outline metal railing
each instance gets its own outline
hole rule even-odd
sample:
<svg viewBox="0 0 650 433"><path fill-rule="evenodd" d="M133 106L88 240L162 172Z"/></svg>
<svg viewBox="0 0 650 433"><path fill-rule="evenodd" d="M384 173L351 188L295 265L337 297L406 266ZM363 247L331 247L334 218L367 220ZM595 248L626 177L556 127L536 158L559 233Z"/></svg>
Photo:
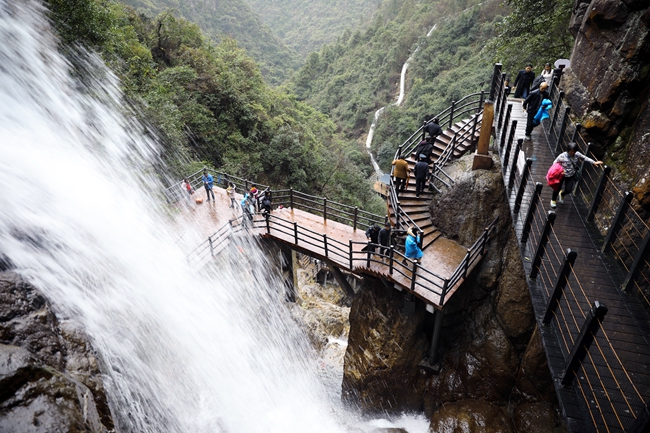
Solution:
<svg viewBox="0 0 650 433"><path fill-rule="evenodd" d="M280 206L303 210L313 214L321 216L326 220L333 220L351 226L355 230L360 227L366 227L376 224L383 225L386 221L386 216L378 215L353 206L329 200L325 197L314 196L291 189L285 189L273 190L268 186L237 177L226 173L217 171L213 176L215 186L226 188L229 182L233 183L237 190L247 192L254 186L258 189L259 193L256 198L256 209L261 209L261 201L267 192L272 198L273 206ZM166 189L165 193L170 202L180 200L183 196L179 193L188 194L182 188L179 181L177 186L172 186ZM202 169L187 177L194 189L202 187Z"/></svg>
<svg viewBox="0 0 650 433"><path fill-rule="evenodd" d="M532 159L526 159L522 152L521 141L513 142L512 132L516 127L516 120L509 126L507 121L499 129L497 146L503 162L503 176L515 228L523 251L529 253L530 265L529 278L533 280L547 306L541 323L550 328L546 334L556 336L559 350L566 365L560 383L565 386L575 383L577 392L587 403L588 416L584 423L593 425L595 431L629 431L635 424L637 415L647 410L643 396L635 383L634 376L621 361L623 351L614 342L617 326L616 321L606 321L607 308L589 294L592 276L585 278L575 272L574 263L580 259L577 253L563 245L562 237L554 230L555 212L546 209L540 199L543 185L533 180L531 172ZM610 168L583 164L580 170L582 176L575 189L575 199L584 219L588 222L593 220L604 237L601 249L611 248L620 263L629 271L627 281L634 287L648 283L648 226L636 212L628 206L630 195L618 190L610 177ZM547 122L547 135L555 140L551 145L557 149L562 148L570 141L576 141L584 154L596 159L574 125L569 124L566 118ZM569 110L560 103L562 94L556 87L554 92L556 112L565 113ZM503 113L505 103L504 98L500 108ZM647 296L641 300L647 304Z"/></svg>
<svg viewBox="0 0 650 433"><path fill-rule="evenodd" d="M650 314L650 266L648 240L650 233L650 217L639 213L633 205L633 196L631 192L620 189L614 180L614 175L609 166L596 166L583 162L579 168L573 192L582 217L589 222L593 222L598 231L603 237L601 247L603 252L611 252L626 276L620 283L622 289L635 295ZM552 88L553 107L550 112L550 121L545 124L547 135L556 155L564 150L569 142L575 142L581 153L595 160L600 159L592 152L593 145L587 142L581 133L581 125L573 122L569 115L571 110L563 100L564 94L558 87L558 80L554 80Z"/></svg>
<svg viewBox="0 0 650 433"><path fill-rule="evenodd" d="M326 220L333 220L351 226L355 230L359 227L368 227L374 224L378 224L383 225L386 221L386 217L371 213L354 206L347 205L329 200L325 197L320 197L311 195L294 190L290 188L282 190L269 190L272 197L274 206L282 205L283 206L303 210L313 214L321 216Z"/></svg>
<svg viewBox="0 0 650 433"><path fill-rule="evenodd" d="M450 129L456 121L463 120L467 118L479 116L482 114L484 101L487 92L481 91L466 96L458 101L452 101L452 105L444 110L433 118L438 118L440 126L444 128L446 124ZM400 145L396 151L394 159L398 159L403 155L410 155L421 141L425 124L423 124L406 140ZM448 148L455 148L460 141L454 141L452 136L452 140L445 146L445 150ZM430 120L427 124L434 120Z"/></svg>
<svg viewBox="0 0 650 433"><path fill-rule="evenodd" d="M472 247L468 249L466 255L450 278L444 278L423 267L415 261L409 259L393 245L385 247L377 244L349 240L348 244L329 237L324 233L320 233L273 214L266 214L262 217L257 217L248 225L242 216L228 222L192 251L188 256L188 263L193 266L202 266L225 249L232 236L253 233L265 235L307 250L312 254L329 260L351 271L370 267L372 262L389 276L399 274L409 282L408 287L412 292L419 288L439 296L441 306L449 291L462 281L476 264L484 255L489 237L495 226L496 220L492 221Z"/></svg>

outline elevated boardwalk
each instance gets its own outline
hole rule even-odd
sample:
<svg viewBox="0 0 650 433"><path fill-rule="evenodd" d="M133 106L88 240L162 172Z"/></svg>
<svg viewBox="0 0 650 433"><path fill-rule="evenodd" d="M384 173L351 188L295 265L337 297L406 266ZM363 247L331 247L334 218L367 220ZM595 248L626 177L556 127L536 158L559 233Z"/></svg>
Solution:
<svg viewBox="0 0 650 433"><path fill-rule="evenodd" d="M238 211L229 208L225 190L215 187L216 201L193 206L193 221L227 220L224 225L189 255L192 264L201 266L220 254L228 245L233 234L241 235L254 234L280 242L295 250L324 261L341 269L360 275L364 274L382 278L413 294L433 308L441 308L462 283L481 258L487 239L487 232L474 250L474 254L468 254L468 249L451 240L441 237L427 248L420 264L404 258L403 253L394 247L381 256L378 247L374 254L365 251L368 244L365 235L365 226L358 228L294 207L273 210L268 217L257 213L248 227L238 215ZM205 198L205 191L197 189L196 197ZM280 192L274 192L283 204Z"/></svg>
<svg viewBox="0 0 650 433"><path fill-rule="evenodd" d="M553 212L550 208L551 190L546 184L545 176L555 157L568 141L578 141L579 135L562 121L559 91L555 86L554 115L533 131L532 141L523 141L526 116L518 99L501 99L496 119L497 132L494 151L500 155L509 203L537 323L540 332L559 401L570 432L649 432L650 426L647 406L650 399L650 322L646 309L635 295L622 290L626 270L612 260L612 254L603 254L614 241L616 203L612 204L613 198L602 203L598 211L598 185L607 170L589 165L582 168L583 180L575 195L569 195ZM640 239L647 238L647 226L642 221L636 224ZM636 256L647 261L643 248ZM584 142L580 151L588 153ZM601 222L600 230L594 219Z"/></svg>

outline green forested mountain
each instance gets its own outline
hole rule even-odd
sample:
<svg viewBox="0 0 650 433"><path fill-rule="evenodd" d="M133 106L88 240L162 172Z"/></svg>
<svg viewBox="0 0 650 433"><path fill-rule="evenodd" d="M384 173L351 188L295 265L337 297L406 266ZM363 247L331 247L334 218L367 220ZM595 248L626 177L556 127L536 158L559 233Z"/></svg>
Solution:
<svg viewBox="0 0 650 433"><path fill-rule="evenodd" d="M502 61L511 75L531 61L539 71L545 62L553 61L560 55L568 56L570 48L564 41L569 39L566 5L570 0L542 0L543 6L562 13L534 14L529 26L521 26L522 18L539 9L535 0L484 1L472 0L383 0L369 26L363 30L349 31L340 36L335 43L324 46L320 51L310 54L305 64L293 77L290 85L300 99L329 115L349 137L358 137L366 133L376 109L388 105L378 125L372 146L385 170L397 146L419 126L425 114L435 114L465 95L488 88L493 63ZM390 104L397 100L402 65L412 54L406 84L406 99L400 108ZM564 27L564 31L551 38L538 37L540 26L552 25L555 30ZM511 10L516 10L519 20L506 19ZM502 37L518 32L519 36L511 41ZM522 41L527 38L532 42L528 50ZM562 41L562 49L558 49L558 41Z"/></svg>
<svg viewBox="0 0 650 433"><path fill-rule="evenodd" d="M240 46L244 47L252 58L256 60L263 75L269 83L277 85L281 83L300 66L300 58L293 49L287 47L246 3L242 0L124 0L128 4L134 6L138 12L143 13L150 17L154 17L166 10L173 11L190 21L199 25L204 32L218 42L225 37L231 37L237 41Z"/></svg>
<svg viewBox="0 0 650 433"><path fill-rule="evenodd" d="M274 33L289 47L298 53L303 59L312 52L318 50L325 44L331 43L347 29L353 29L364 26L371 21L374 12L381 0L244 0L250 5L252 10L259 15L261 20L272 29Z"/></svg>
<svg viewBox="0 0 650 433"><path fill-rule="evenodd" d="M163 158L177 180L203 166L211 166L233 174L277 187L290 187L383 214L385 206L371 191L370 175L372 171L366 153L360 152L353 140L346 140L336 133L337 126L324 115L302 102L297 101L294 95L270 86L264 81L257 65L233 39L225 38L217 45L205 37L198 26L166 12L152 19L139 14L130 6L99 0L80 0L73 2L51 0L49 4L53 21L61 37L64 51L68 45L83 44L99 52L120 78L127 99L156 131L164 146Z"/></svg>
<svg viewBox="0 0 650 433"><path fill-rule="evenodd" d="M299 98L327 114L342 125L347 134L356 135L363 132L376 109L396 100L399 87L399 79L402 66L419 44L426 44L426 35L435 24L441 25L452 17L459 16L462 10L479 1L471 0L461 6L454 0L441 0L434 2L423 0L385 0L378 9L369 26L363 31L346 32L333 44L325 46L320 52L311 54L305 64L293 79L293 87ZM460 41L444 41L453 43L453 52L471 39L478 43L478 38L461 37ZM437 72L459 66L445 61ZM408 88L410 96L413 79L419 78L416 73L409 72L410 81ZM489 35L481 35L484 42ZM482 65L475 65L477 71Z"/></svg>
<svg viewBox="0 0 650 433"><path fill-rule="evenodd" d="M356 142L365 134L376 109L396 101L400 71L405 61L413 54L407 78L407 98L400 108L389 104L376 131L373 147L384 167L398 145L417 128L425 114L435 114L464 95L487 88L494 60L515 66L531 60L538 68L548 60L543 39L539 39L527 57L500 59L498 53L484 48L507 32L518 30L505 17L511 8L524 15L536 3L532 0L510 0L505 8L498 0L489 0L479 4L477 0L383 0L369 25L362 30L347 31L335 41L309 56L305 65L286 86L271 88L265 81L258 66L233 38L223 37L217 45L202 34L200 27L167 10L154 17L137 13L134 8L109 0L47 0L64 46L80 43L100 52L122 81L126 97L133 102L162 137L166 151L163 157L178 178L204 164L275 186L291 187L382 213L382 204L370 191L369 178L372 172L366 153ZM571 0L543 0L566 5ZM534 22L542 26L543 17Z"/></svg>

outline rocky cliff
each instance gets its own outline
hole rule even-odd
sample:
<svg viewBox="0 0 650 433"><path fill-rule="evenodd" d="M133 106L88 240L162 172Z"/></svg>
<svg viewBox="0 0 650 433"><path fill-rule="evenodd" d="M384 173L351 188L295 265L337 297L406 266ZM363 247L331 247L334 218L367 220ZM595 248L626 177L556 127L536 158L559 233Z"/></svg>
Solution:
<svg viewBox="0 0 650 433"><path fill-rule="evenodd" d="M83 432L96 433L112 431L113 423L100 375L97 359L94 355L86 336L71 321L59 321L54 314L50 304L35 287L13 272L0 272L0 432L61 432L72 433Z"/></svg>
<svg viewBox="0 0 650 433"><path fill-rule="evenodd" d="M601 155L607 153L607 163L616 165L626 179L625 183L633 188L640 207L650 211L650 80L650 0L576 0L570 29L576 38L571 58L571 65L562 78L561 87L566 91L566 99Z"/></svg>
<svg viewBox="0 0 650 433"><path fill-rule="evenodd" d="M404 293L387 287L377 280L366 282L354 300L350 312L350 334L344 369L343 396L366 412L424 411L431 420L432 431L452 431L483 432L486 425L494 432L534 431L551 432L558 424L555 392L534 320L528 291L507 205L503 199L504 188L499 169L472 171L470 157L464 157L450 166L449 174L455 179L454 187L436 196L431 204L432 218L445 236L467 246L471 245L494 217L499 216L499 225L488 252L481 264L445 307L438 357L441 371L435 374L419 367L431 340L433 318L418 300L414 313L404 314Z"/></svg>

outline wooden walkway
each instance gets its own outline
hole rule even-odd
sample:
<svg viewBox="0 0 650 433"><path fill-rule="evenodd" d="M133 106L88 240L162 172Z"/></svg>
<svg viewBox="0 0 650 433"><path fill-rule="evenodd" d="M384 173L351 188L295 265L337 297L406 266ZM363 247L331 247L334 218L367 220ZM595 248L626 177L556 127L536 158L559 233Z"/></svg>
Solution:
<svg viewBox="0 0 650 433"><path fill-rule="evenodd" d="M536 318L559 401L570 432L648 432L648 426L643 430L634 430L644 425L643 419L650 396L650 322L646 313L636 300L620 290L621 277L615 264L611 263L600 253L598 233L579 215L580 202L571 195L555 211L556 219L551 228L548 243L544 248L537 277L527 279ZM546 138L543 125L533 131L532 141L524 141L518 156L511 189L507 191L517 237L521 240L523 227L533 196L533 182L543 183L537 211L533 213L530 235L526 242L520 243L520 249L526 275L530 276L535 267L534 261L550 209L551 189L546 186L545 176L556 155ZM509 99L512 109L508 129L513 119L517 121L515 139L524 138L526 114L521 107L521 100ZM521 197L521 209L517 214L513 211L527 158L531 158L529 186ZM585 330L585 322L597 302L605 306L607 311L601 325ZM586 348L587 343L577 344L581 336L581 332L593 340L582 360L573 367L568 366L574 352ZM565 278L559 273L569 249L578 255ZM566 284L559 301L550 303L552 308L548 311L549 301L557 284ZM511 131L505 129L497 132L496 147ZM504 167L504 183L509 186L510 176L508 167ZM509 153L509 166L517 150L514 142ZM498 150L504 162L507 145ZM574 372L576 377L566 386L566 380ZM545 314L550 314L550 323L544 323Z"/></svg>
<svg viewBox="0 0 650 433"><path fill-rule="evenodd" d="M427 247L421 263L417 266L414 280L413 275L414 262L409 261L402 263L403 256L395 249L392 264L389 257L382 257L377 254L370 255L362 250L366 245L365 228L354 230L351 226L298 209L285 208L272 210L268 225L262 214L257 214L254 218L252 232L266 238L270 238L283 243L300 252L325 261L347 271L379 277L395 284L401 289L408 290L433 308L440 308L462 284L464 277L459 279L450 287L446 287L444 299L440 296L446 281L451 278L466 258L468 249L454 241L441 237ZM198 225L206 237L211 236L210 245L211 249L214 235L214 227L222 227L235 220L241 211L229 208L229 201L224 190L215 186L216 201L199 204L191 203L184 211L184 224ZM207 245L198 251L205 257L217 255L219 250L209 251ZM193 198L205 198L205 189L198 189ZM473 269L475 263L467 271L467 276ZM240 226L238 219L234 224Z"/></svg>

